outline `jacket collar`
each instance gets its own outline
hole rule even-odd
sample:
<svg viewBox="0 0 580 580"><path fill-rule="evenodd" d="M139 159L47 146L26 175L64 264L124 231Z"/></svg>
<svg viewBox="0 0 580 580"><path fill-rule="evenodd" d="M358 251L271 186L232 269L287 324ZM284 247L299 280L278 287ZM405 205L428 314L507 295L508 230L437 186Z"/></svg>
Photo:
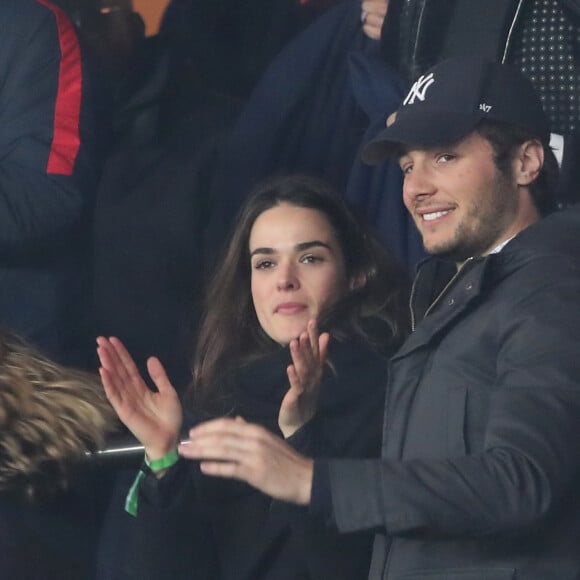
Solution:
<svg viewBox="0 0 580 580"><path fill-rule="evenodd" d="M454 264L437 258L428 258L420 264L413 286L410 305L414 331L398 352L393 358L401 357L410 351L425 345L439 333L443 331L477 299L481 298L488 288L497 286L502 280L533 261L560 258L565 258L580 267L580 258L577 250L578 238L580 234L580 206L556 212L538 221L521 232L508 243L499 254L494 254L481 258L471 258L458 273Z"/></svg>
<svg viewBox="0 0 580 580"><path fill-rule="evenodd" d="M482 294L490 265L499 257L494 255L483 258L471 258L458 272L452 263L436 259L427 260L420 268L413 284L410 306L414 329L412 334L393 358L398 358L404 356L409 352L430 342L437 334L445 329Z"/></svg>

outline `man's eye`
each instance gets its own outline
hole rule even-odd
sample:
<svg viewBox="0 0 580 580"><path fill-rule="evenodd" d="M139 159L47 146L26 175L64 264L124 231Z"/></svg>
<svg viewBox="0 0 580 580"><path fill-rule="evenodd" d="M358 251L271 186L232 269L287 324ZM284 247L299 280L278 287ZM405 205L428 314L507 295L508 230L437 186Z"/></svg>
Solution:
<svg viewBox="0 0 580 580"><path fill-rule="evenodd" d="M447 153L438 156L437 161L440 163L446 163L455 159L455 155Z"/></svg>
<svg viewBox="0 0 580 580"><path fill-rule="evenodd" d="M411 172L413 167L411 164L409 164L401 166L401 170L403 174L403 175L407 175Z"/></svg>

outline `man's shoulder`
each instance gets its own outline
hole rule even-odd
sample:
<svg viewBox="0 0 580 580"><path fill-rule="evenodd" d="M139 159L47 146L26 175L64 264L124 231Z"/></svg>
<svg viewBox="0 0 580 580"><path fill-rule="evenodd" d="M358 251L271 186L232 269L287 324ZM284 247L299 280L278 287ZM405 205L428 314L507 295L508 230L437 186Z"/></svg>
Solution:
<svg viewBox="0 0 580 580"><path fill-rule="evenodd" d="M580 239L580 204L565 209L559 210L543 218L520 233L504 250L506 256L511 256L515 254L521 254L529 257L546 258L565 258L580 266L580 254L578 250Z"/></svg>
<svg viewBox="0 0 580 580"><path fill-rule="evenodd" d="M574 306L580 293L580 254L578 250L580 243L580 207L558 211L540 220L522 232L507 245L501 253L489 257L488 287L496 300L501 304L516 306L520 308L536 308L542 311L548 308L560 309L560 305L567 304L569 308Z"/></svg>

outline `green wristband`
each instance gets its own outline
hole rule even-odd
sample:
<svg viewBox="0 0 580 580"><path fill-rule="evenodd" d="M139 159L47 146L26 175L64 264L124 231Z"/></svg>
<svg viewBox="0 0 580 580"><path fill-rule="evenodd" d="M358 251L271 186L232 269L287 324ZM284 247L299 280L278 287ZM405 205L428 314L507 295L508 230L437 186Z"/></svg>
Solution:
<svg viewBox="0 0 580 580"><path fill-rule="evenodd" d="M144 468L141 468L138 473L127 495L125 503L125 511L131 515L136 517L138 510L139 487L146 474ZM156 460L149 460L145 453L144 463L147 468L153 472L158 472L168 468L178 463L179 457L177 449L173 449L164 456Z"/></svg>
<svg viewBox="0 0 580 580"><path fill-rule="evenodd" d="M177 449L175 448L168 453L162 457L156 460L149 460L146 454L144 460L146 465L154 472L158 472L170 467L177 463L179 457Z"/></svg>

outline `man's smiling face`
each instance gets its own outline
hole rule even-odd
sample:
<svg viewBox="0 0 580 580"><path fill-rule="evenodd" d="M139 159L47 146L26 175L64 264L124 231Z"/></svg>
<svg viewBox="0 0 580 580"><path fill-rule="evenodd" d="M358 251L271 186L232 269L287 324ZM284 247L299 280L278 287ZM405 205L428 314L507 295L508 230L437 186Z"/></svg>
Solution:
<svg viewBox="0 0 580 580"><path fill-rule="evenodd" d="M519 196L516 180L510 175L504 175L496 168L493 149L489 142L477 133L473 132L454 146L425 149L408 149L401 155L399 162L404 174L403 197L405 205L412 216L422 236L425 249L428 253L443 256L461 262L471 256L485 255L502 242L513 236L517 231L512 231L512 226L517 220Z"/></svg>

